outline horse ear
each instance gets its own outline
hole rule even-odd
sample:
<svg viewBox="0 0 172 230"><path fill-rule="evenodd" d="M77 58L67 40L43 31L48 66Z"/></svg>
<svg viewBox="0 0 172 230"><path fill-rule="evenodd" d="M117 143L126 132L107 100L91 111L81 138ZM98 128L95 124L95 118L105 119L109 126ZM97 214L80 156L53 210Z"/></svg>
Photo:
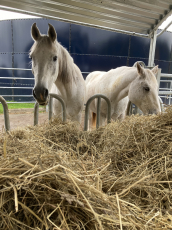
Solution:
<svg viewBox="0 0 172 230"><path fill-rule="evenodd" d="M138 62L137 61L136 67L137 65L137 70L139 74L139 75L144 76L144 70Z"/></svg>
<svg viewBox="0 0 172 230"><path fill-rule="evenodd" d="M156 66L151 70L154 74L155 76L158 72L158 65Z"/></svg>
<svg viewBox="0 0 172 230"><path fill-rule="evenodd" d="M31 35L33 39L33 40L37 41L41 36L40 32L36 25L36 23L34 23L31 28Z"/></svg>
<svg viewBox="0 0 172 230"><path fill-rule="evenodd" d="M53 26L51 24L47 24L49 25L48 33L48 37L49 36L52 42L53 42L57 39L57 35L55 30Z"/></svg>

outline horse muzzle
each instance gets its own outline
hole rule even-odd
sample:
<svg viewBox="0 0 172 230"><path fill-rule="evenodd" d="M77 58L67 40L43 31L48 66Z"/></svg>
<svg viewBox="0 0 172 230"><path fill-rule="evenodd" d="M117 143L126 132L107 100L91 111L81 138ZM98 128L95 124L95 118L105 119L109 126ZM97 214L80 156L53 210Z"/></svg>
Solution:
<svg viewBox="0 0 172 230"><path fill-rule="evenodd" d="M35 87L33 90L33 95L35 99L36 99L40 106L41 105L47 105L48 103L48 98L49 92L48 94L48 89L41 87Z"/></svg>

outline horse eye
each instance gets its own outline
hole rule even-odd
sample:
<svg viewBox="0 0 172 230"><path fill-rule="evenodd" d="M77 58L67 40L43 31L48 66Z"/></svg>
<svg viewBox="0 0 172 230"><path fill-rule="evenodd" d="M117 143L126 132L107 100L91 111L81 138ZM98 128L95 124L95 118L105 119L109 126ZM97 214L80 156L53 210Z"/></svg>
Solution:
<svg viewBox="0 0 172 230"><path fill-rule="evenodd" d="M144 87L144 90L148 92L149 90L150 92L150 88L148 87Z"/></svg>
<svg viewBox="0 0 172 230"><path fill-rule="evenodd" d="M57 60L57 56L54 56L53 59L53 61L56 61Z"/></svg>

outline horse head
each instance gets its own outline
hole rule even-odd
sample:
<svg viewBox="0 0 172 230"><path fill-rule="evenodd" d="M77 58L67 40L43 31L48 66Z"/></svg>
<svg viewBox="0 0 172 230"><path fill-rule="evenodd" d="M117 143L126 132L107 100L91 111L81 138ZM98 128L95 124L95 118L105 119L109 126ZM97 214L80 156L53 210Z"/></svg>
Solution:
<svg viewBox="0 0 172 230"><path fill-rule="evenodd" d="M35 85L33 91L33 95L40 105L46 105L48 102L48 98L49 92L56 80L59 73L59 57L61 53L59 45L57 41L57 35L55 30L53 26L49 24L48 32L47 35L41 35L41 34L35 23L32 26L31 31L31 35L34 41L34 43L31 49L30 56L32 60L32 72L34 76L35 80Z"/></svg>
<svg viewBox="0 0 172 230"><path fill-rule="evenodd" d="M132 82L130 85L128 96L130 101L140 108L144 114L157 114L161 111L160 106L160 104L158 96L158 84L155 75L157 74L158 70L158 66L156 66L151 70L142 68L138 62L136 66L137 68L138 76Z"/></svg>

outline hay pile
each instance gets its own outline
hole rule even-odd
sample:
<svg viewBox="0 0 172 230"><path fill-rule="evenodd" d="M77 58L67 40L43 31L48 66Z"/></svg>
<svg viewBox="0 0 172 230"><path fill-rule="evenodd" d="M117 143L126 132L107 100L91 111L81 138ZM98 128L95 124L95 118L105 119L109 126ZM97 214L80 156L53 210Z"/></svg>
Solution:
<svg viewBox="0 0 172 230"><path fill-rule="evenodd" d="M30 127L26 129L13 131L8 134L4 134L0 139L0 229L52 229L71 230L75 229L102 230L121 229L125 230L136 229L172 229L172 208L171 204L172 188L172 110L171 106L162 116L129 116L123 123L115 122L103 128L89 132L80 131L73 123L63 123L58 120L36 127Z"/></svg>

